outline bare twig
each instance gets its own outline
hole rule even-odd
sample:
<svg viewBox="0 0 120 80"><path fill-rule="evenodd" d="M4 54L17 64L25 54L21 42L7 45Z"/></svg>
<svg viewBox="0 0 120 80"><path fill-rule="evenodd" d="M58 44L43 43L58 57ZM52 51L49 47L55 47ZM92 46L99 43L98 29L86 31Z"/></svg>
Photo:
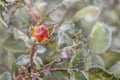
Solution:
<svg viewBox="0 0 120 80"><path fill-rule="evenodd" d="M33 59L35 52L36 45L37 44L33 43L30 54L30 61L31 69L34 69L34 64ZM34 40L34 42L35 42L35 41Z"/></svg>

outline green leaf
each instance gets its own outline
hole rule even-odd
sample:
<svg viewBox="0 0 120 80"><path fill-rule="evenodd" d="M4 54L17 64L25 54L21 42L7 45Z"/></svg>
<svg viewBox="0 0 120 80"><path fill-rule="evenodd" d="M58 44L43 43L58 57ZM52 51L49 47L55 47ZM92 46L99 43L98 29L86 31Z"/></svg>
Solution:
<svg viewBox="0 0 120 80"><path fill-rule="evenodd" d="M61 19L64 14L65 10L63 9L56 9L51 15L50 13L50 18L52 21L57 23L61 21Z"/></svg>
<svg viewBox="0 0 120 80"><path fill-rule="evenodd" d="M0 19L1 17L1 13L3 9L4 9L2 5L0 5Z"/></svg>
<svg viewBox="0 0 120 80"><path fill-rule="evenodd" d="M39 77L38 80L43 80L43 79Z"/></svg>
<svg viewBox="0 0 120 80"><path fill-rule="evenodd" d="M28 46L27 48L24 42L22 41L24 40L16 39L18 40L14 39L12 32L11 34L11 29L7 29L0 24L0 35L1 33L0 40L0 65L1 65L7 69L8 70L12 72L15 71L15 70L17 66L16 67L16 62L15 57L16 57L22 53L27 53L29 50ZM12 53L17 53L15 54Z"/></svg>
<svg viewBox="0 0 120 80"><path fill-rule="evenodd" d="M0 21L7 29L8 27L8 26L4 20L0 17Z"/></svg>
<svg viewBox="0 0 120 80"><path fill-rule="evenodd" d="M71 80L69 78L70 76L68 72L66 71L53 71L52 73L51 71L51 76L50 80L57 80L55 79L60 80Z"/></svg>
<svg viewBox="0 0 120 80"><path fill-rule="evenodd" d="M118 62L113 66L108 70L113 73L117 78L120 78L120 61Z"/></svg>
<svg viewBox="0 0 120 80"><path fill-rule="evenodd" d="M18 29L14 28L12 28L12 34L13 32L14 39L19 40L24 40L22 41L21 42L25 41L24 42L24 43L26 46L27 47L31 47L31 42L32 44L31 38L26 34Z"/></svg>
<svg viewBox="0 0 120 80"><path fill-rule="evenodd" d="M22 66L24 66L29 65L30 61L30 59L29 55L20 55L22 56L18 57L16 64Z"/></svg>
<svg viewBox="0 0 120 80"><path fill-rule="evenodd" d="M44 54L46 51L47 50L46 47L45 47L41 45L37 45L37 49L35 53L40 54Z"/></svg>
<svg viewBox="0 0 120 80"><path fill-rule="evenodd" d="M90 80L120 80L120 79L117 78L112 74L103 68L98 66L93 66L89 68L88 71L87 70Z"/></svg>
<svg viewBox="0 0 120 80"><path fill-rule="evenodd" d="M57 34L58 38L57 44L60 45L65 45L63 44L68 45L72 45L72 39L75 33L75 24L71 22L64 22L66 23L62 24L58 31L58 36Z"/></svg>
<svg viewBox="0 0 120 80"><path fill-rule="evenodd" d="M7 72L5 72L1 75L0 76L0 80L13 80L12 76L13 75Z"/></svg>
<svg viewBox="0 0 120 80"><path fill-rule="evenodd" d="M5 49L4 48L0 48L0 65L1 65L7 69L7 70L12 71L13 71L16 66L15 63L15 58L13 54L9 52Z"/></svg>
<svg viewBox="0 0 120 80"><path fill-rule="evenodd" d="M43 63L40 57L34 57L34 64L36 65L37 69L41 69L41 68L43 64Z"/></svg>
<svg viewBox="0 0 120 80"><path fill-rule="evenodd" d="M27 26L29 25L31 21L31 17L27 10L27 8L23 7L21 8L19 8L16 10L14 15L15 15L17 19L19 19L20 22L23 26L22 22L23 23Z"/></svg>
<svg viewBox="0 0 120 80"><path fill-rule="evenodd" d="M62 44L68 45L72 45L72 42L71 44L72 40L70 36L67 36L69 35L64 32L60 31L58 33L58 39L57 44L60 45L64 45Z"/></svg>
<svg viewBox="0 0 120 80"><path fill-rule="evenodd" d="M87 7L83 8L85 9L80 10L77 12L76 13L73 18L73 21L76 22L82 18L84 18L89 21L94 20L98 17L101 11L99 7L93 6L89 6Z"/></svg>
<svg viewBox="0 0 120 80"><path fill-rule="evenodd" d="M73 22L69 21L70 22L65 22L65 23L61 25L60 30L61 31L67 32L71 34L74 34L75 33L74 28L75 30L75 24Z"/></svg>
<svg viewBox="0 0 120 80"><path fill-rule="evenodd" d="M5 0L1 0L0 3L2 4L6 4L9 3Z"/></svg>
<svg viewBox="0 0 120 80"><path fill-rule="evenodd" d="M118 62L119 60L120 62L120 53L116 51L109 51L107 52L103 54L102 53L102 58L103 58L106 68L108 69Z"/></svg>
<svg viewBox="0 0 120 80"><path fill-rule="evenodd" d="M74 52L69 64L70 67L76 67L83 68L84 66L84 54L83 56L84 53L82 49L79 49Z"/></svg>
<svg viewBox="0 0 120 80"><path fill-rule="evenodd" d="M87 62L86 60L85 65L86 69L87 69L91 66L97 65L103 67L105 67L104 61L103 60L100 56L96 55L91 55L87 58Z"/></svg>
<svg viewBox="0 0 120 80"><path fill-rule="evenodd" d="M69 71L71 75L70 78L70 80L89 80L88 76L85 74L86 73L80 70L78 70L74 69L76 70L71 70Z"/></svg>
<svg viewBox="0 0 120 80"><path fill-rule="evenodd" d="M20 53L24 52L28 52L29 50L28 46L27 48L23 40L20 39L16 40L14 39L13 35L11 35L8 37L9 38L5 40L3 44L3 47L6 47L4 48L11 52L22 52Z"/></svg>
<svg viewBox="0 0 120 80"><path fill-rule="evenodd" d="M2 25L0 21L0 47L9 36L8 30L4 27Z"/></svg>
<svg viewBox="0 0 120 80"><path fill-rule="evenodd" d="M59 56L60 58L60 51L56 50L54 51L52 51L46 58L48 62L49 60L49 62L54 60L58 58Z"/></svg>
<svg viewBox="0 0 120 80"><path fill-rule="evenodd" d="M105 24L101 23L96 23L96 25L94 26L92 31L88 38L88 43L89 47L93 53L102 53L106 51L110 46L111 42L111 34L109 30L108 29Z"/></svg>

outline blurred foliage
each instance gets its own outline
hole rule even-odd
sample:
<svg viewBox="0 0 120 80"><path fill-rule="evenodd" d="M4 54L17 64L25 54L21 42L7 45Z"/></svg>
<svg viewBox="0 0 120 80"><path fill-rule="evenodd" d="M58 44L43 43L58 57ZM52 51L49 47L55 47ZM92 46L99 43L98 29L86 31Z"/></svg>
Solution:
<svg viewBox="0 0 120 80"><path fill-rule="evenodd" d="M34 74L33 78L37 77L40 80L57 80L55 79L62 80L120 80L120 43L119 45L120 39L120 0L81 0L77 2L70 0L0 0L0 80L14 80L17 75L19 75L16 80L28 80L27 76L22 74ZM45 25L47 23L59 24L62 19L67 8L69 8L67 15L64 18L63 23L59 25L50 39L49 43L43 44L38 44L36 47L35 54L33 58L35 66L36 72L32 71L30 68L30 56L31 48L33 41L30 35L30 25L36 25L36 21L33 19L33 15L30 14L29 9L33 8L38 12L33 12L36 19L40 16L40 20L51 10L60 3L64 4L51 13L46 21L41 24ZM44 67L45 65L50 63L55 60L59 61L59 59L62 60L58 63L54 63L49 67L56 68L64 68L69 70L60 70L46 71L39 77L36 73ZM19 68L20 66L24 66L26 71L21 74ZM54 27L50 32L54 31ZM36 78L32 80L37 80ZM71 49L68 49L69 46ZM71 50L71 53L68 52Z"/></svg>

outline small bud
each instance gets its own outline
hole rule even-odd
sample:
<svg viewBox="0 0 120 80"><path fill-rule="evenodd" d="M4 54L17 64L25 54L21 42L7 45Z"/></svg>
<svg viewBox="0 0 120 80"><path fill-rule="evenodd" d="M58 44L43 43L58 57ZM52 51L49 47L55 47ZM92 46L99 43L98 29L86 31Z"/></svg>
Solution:
<svg viewBox="0 0 120 80"><path fill-rule="evenodd" d="M19 69L19 74L28 74L28 71L26 67L22 66L20 66Z"/></svg>
<svg viewBox="0 0 120 80"><path fill-rule="evenodd" d="M61 55L62 58L65 59L70 58L72 56L73 52L71 45L70 47L66 47L62 50Z"/></svg>
<svg viewBox="0 0 120 80"><path fill-rule="evenodd" d="M28 76L18 75L16 79L17 80L28 80Z"/></svg>
<svg viewBox="0 0 120 80"><path fill-rule="evenodd" d="M38 73L33 73L31 74L32 80L37 80L39 78L40 74Z"/></svg>

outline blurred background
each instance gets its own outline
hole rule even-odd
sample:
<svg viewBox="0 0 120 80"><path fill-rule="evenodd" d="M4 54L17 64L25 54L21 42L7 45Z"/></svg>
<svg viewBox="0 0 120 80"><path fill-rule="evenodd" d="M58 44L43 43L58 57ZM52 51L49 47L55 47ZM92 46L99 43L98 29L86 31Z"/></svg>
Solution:
<svg viewBox="0 0 120 80"><path fill-rule="evenodd" d="M0 17L2 20L0 20L0 74L1 74L6 71L8 72L12 72L15 71L16 63L20 64L18 60L18 58L22 55L29 55L32 42L33 41L30 36L30 29L29 27L32 21L32 18L28 11L29 8L31 7L35 8L38 12L40 17L42 17L46 14L52 9L63 1L64 0L23 0L22 2L18 2L14 3L14 0L8 0L8 2L6 2L3 0L1 1L0 2L0 11L1 16ZM112 37L111 44L108 50L100 55L103 63L100 63L103 65L104 63L105 68L112 72L113 73L118 77L120 78L120 0L84 0L71 5L71 6L66 16L65 20L66 24L67 22L69 23L74 15L77 11L82 9L90 5L93 5L99 7L101 10L101 12L97 19L93 21L87 21L84 19L82 19L75 23L75 27L71 27L70 29L72 29L74 33L75 32L78 30L82 30L84 36L87 38L91 32L92 28L95 24L97 22L101 22L107 25L109 27L108 28L112 34ZM64 39L58 38L60 37L54 37L52 41L50 43L37 46L36 54L41 62L40 64L45 64L49 62L57 57L59 52L58 48L62 49L63 47L71 45L71 40L61 42L61 40L66 40L66 38L62 37ZM65 10L66 10L65 6L63 6L59 8L50 15L50 18L45 22L52 23L58 23L61 19ZM68 80L66 79L64 78L64 80ZM55 78L51 79L54 80ZM73 25L72 22L71 25ZM5 6L7 7L2 7ZM1 21L3 20L4 22ZM21 0L17 0L19 1Z"/></svg>

